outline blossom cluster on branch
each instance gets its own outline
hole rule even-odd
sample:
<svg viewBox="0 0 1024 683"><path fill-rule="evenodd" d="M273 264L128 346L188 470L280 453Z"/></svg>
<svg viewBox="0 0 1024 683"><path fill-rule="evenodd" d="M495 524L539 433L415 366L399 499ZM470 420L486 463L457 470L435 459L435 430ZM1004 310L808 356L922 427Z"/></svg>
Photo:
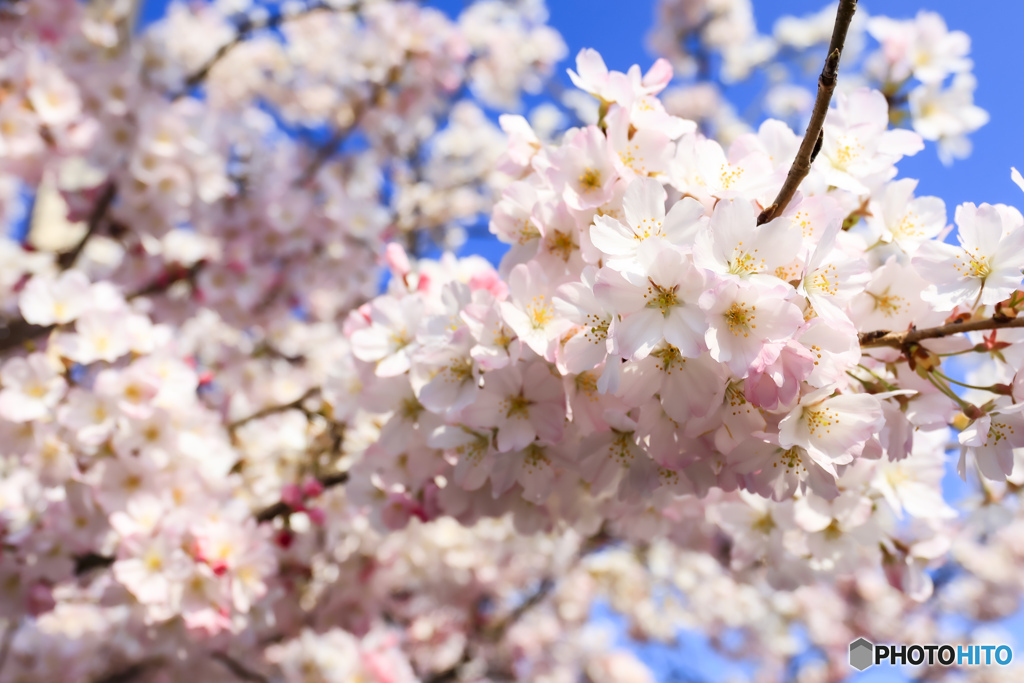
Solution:
<svg viewBox="0 0 1024 683"><path fill-rule="evenodd" d="M745 131L691 82L672 92L673 63L709 80L701 61L721 52L727 79L770 64L786 40L753 40L749 1L660 2L655 43L666 56L647 70L610 71L595 50L579 53L565 100L594 121L565 129L570 115L547 105L493 122L488 110L510 110L543 87L566 48L537 0L471 2L457 19L414 1L348 0L253 7L235 0L169 8L166 18L132 36L131 2L16 0L0 4L0 221L11 236L0 237L0 681L147 682L654 681L653 674L591 616L601 603L623 616L631 638L673 643L683 625L703 631L722 655L758 662L751 681L841 681L852 637L933 642L949 637L944 615L980 624L1011 614L1021 603L1018 489L1024 485L1023 316L1024 217L1013 207L965 204L955 209L956 244L942 199L915 195L917 181L898 177L897 164L935 139L955 157L984 117L971 108L966 38L927 13L908 23L873 17L866 27L882 46L839 90L796 196L780 195L802 140L780 119ZM942 494L945 452L954 445L983 495L956 508ZM452 253L482 216L508 251L500 266ZM828 38L821 19L776 30L807 51ZM439 260L419 257L425 244L444 249Z"/></svg>

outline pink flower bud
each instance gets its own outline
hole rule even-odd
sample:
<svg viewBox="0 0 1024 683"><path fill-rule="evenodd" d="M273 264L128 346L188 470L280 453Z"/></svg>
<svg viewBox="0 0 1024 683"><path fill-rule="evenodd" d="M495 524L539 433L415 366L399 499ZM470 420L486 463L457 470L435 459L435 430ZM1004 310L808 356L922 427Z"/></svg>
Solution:
<svg viewBox="0 0 1024 683"><path fill-rule="evenodd" d="M384 258L389 269L395 277L404 279L411 271L411 265L407 254L404 248L396 242L392 242L387 245Z"/></svg>
<svg viewBox="0 0 1024 683"><path fill-rule="evenodd" d="M303 507L303 495L299 486L295 484L287 484L282 488L281 501L290 507L298 510Z"/></svg>
<svg viewBox="0 0 1024 683"><path fill-rule="evenodd" d="M321 526L326 522L326 512L321 508L306 508L306 513L314 525Z"/></svg>
<svg viewBox="0 0 1024 683"><path fill-rule="evenodd" d="M302 487L302 494L307 498L315 498L320 496L324 490L323 484L318 480L314 478L308 478Z"/></svg>

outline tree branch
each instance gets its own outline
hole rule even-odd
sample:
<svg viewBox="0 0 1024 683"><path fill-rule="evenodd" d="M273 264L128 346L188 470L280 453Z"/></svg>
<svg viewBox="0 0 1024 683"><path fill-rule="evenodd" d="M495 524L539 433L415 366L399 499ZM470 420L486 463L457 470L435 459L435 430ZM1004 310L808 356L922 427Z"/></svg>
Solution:
<svg viewBox="0 0 1024 683"><path fill-rule="evenodd" d="M36 325L28 323L22 318L17 318L11 321L0 319L0 355L48 334L58 327L55 325ZM201 261L188 268L170 268L167 273L141 289L128 294L125 298L129 301L142 296L147 296L164 292L172 285L183 280L192 281L204 263Z"/></svg>
<svg viewBox="0 0 1024 683"><path fill-rule="evenodd" d="M270 683L270 679L263 675L246 667L240 662L223 652L216 652L211 654L212 659L222 664L234 674L239 679L253 683Z"/></svg>
<svg viewBox="0 0 1024 683"><path fill-rule="evenodd" d="M245 417L232 422L227 425L227 430L233 433L239 428L252 421L260 419L275 414L294 409L301 409L304 402L318 395L321 391L319 387L313 387L305 392L298 398L288 403L269 406L259 410Z"/></svg>
<svg viewBox="0 0 1024 683"><path fill-rule="evenodd" d="M293 511L292 507L281 500L257 512L255 516L258 523L265 523L271 521L277 517L289 514ZM325 490L346 483L348 479L348 472L340 472L320 477L319 476L318 480Z"/></svg>
<svg viewBox="0 0 1024 683"><path fill-rule="evenodd" d="M932 328L916 329L903 332L893 332L885 330L879 330L859 334L859 340L862 348L890 347L900 349L907 345L916 343L923 340L947 337L962 333L974 331L1019 328L1024 327L1024 318L1001 319L991 318L972 322L956 322Z"/></svg>
<svg viewBox="0 0 1024 683"><path fill-rule="evenodd" d="M11 321L0 320L0 353L19 347L32 340L45 336L55 329L56 325L41 326L28 323L21 317Z"/></svg>
<svg viewBox="0 0 1024 683"><path fill-rule="evenodd" d="M109 567L114 563L116 558L91 552L75 557L75 567L74 572L77 577L95 569L103 569Z"/></svg>
<svg viewBox="0 0 1024 683"><path fill-rule="evenodd" d="M338 150L343 144L349 133L358 123L358 113L357 117L350 126L338 129L324 145L318 147L313 158L294 181L293 186L300 187L312 180L320 169Z"/></svg>
<svg viewBox="0 0 1024 683"><path fill-rule="evenodd" d="M106 187L93 208L88 219L86 232L76 245L69 250L58 254L57 263L61 271L70 269L75 263L89 241L98 229L110 208L117 194L117 187L111 181Z"/></svg>
<svg viewBox="0 0 1024 683"><path fill-rule="evenodd" d="M149 669L163 665L165 660L161 657L152 657L140 661L118 671L113 672L93 683L128 683L146 673Z"/></svg>
<svg viewBox="0 0 1024 683"><path fill-rule="evenodd" d="M295 13L288 13L282 12L261 20L255 21L248 16L238 25L236 35L225 44L221 45L215 53L196 71L186 77L182 89L170 96L173 102L186 96L190 90L206 79L213 67L232 50L249 38L252 34L258 30L278 28L287 21L316 12L326 10L335 11L334 7L324 2L315 1ZM358 11L359 7L358 3L349 9L353 11Z"/></svg>
<svg viewBox="0 0 1024 683"><path fill-rule="evenodd" d="M817 96L810 120L803 139L783 185L774 202L763 210L757 220L758 225L764 224L782 214L802 182L809 172L816 153L820 149L823 133L823 127L837 79L839 61L844 47L846 36L857 6L857 0L840 0L833 31L823 69L819 77Z"/></svg>
<svg viewBox="0 0 1024 683"><path fill-rule="evenodd" d="M20 620L9 619L6 624L2 640L0 643L0 672L1 674L12 646L14 638L21 624Z"/></svg>

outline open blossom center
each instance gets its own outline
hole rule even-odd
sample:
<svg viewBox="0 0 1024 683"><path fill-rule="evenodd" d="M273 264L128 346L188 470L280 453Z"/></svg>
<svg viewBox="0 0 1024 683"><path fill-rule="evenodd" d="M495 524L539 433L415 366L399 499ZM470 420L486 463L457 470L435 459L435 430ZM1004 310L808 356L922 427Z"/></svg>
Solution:
<svg viewBox="0 0 1024 683"><path fill-rule="evenodd" d="M905 237L917 237L925 235L921 229L923 224L917 214L913 212L907 212L901 219L892 229L892 233L896 236Z"/></svg>
<svg viewBox="0 0 1024 683"><path fill-rule="evenodd" d="M640 242L653 236L665 236L661 228L663 222L650 218L643 218L634 230L634 238Z"/></svg>
<svg viewBox="0 0 1024 683"><path fill-rule="evenodd" d="M397 350L404 348L410 344L412 339L405 328L390 334L390 340Z"/></svg>
<svg viewBox="0 0 1024 683"><path fill-rule="evenodd" d="M524 245L540 237L541 235L538 228L536 226L531 220L527 219L522 221L522 225L517 234L519 244Z"/></svg>
<svg viewBox="0 0 1024 683"><path fill-rule="evenodd" d="M549 253L556 253L560 256L562 260L567 262L571 256L575 246L573 242L572 237L569 233L555 230L548 238L545 245Z"/></svg>
<svg viewBox="0 0 1024 683"><path fill-rule="evenodd" d="M1014 427L1008 423L998 422L993 419L990 424L988 435L988 444L997 444L1004 439L1008 439L1014 432Z"/></svg>
<svg viewBox="0 0 1024 683"><path fill-rule="evenodd" d="M460 382L470 379L472 375L473 365L471 360L465 357L461 357L454 360L447 369L454 379Z"/></svg>
<svg viewBox="0 0 1024 683"><path fill-rule="evenodd" d="M804 416L810 435L820 438L831 432L831 427L837 425L839 421L839 414L830 408L813 407L804 409Z"/></svg>
<svg viewBox="0 0 1024 683"><path fill-rule="evenodd" d="M526 306L528 315L533 326L536 330L542 328L554 319L554 307L545 297L539 296L535 296L530 304Z"/></svg>
<svg viewBox="0 0 1024 683"><path fill-rule="evenodd" d="M729 330L735 337L741 334L745 337L749 337L749 330L757 328L753 322L756 318L756 306L751 306L747 307L737 302L732 304L726 312L724 317Z"/></svg>
<svg viewBox="0 0 1024 683"><path fill-rule="evenodd" d="M787 473L799 472L801 471L806 472L806 467L803 462L803 459L798 448L794 446L788 449L780 451L776 461L773 465L776 469L780 464L785 468Z"/></svg>
<svg viewBox="0 0 1024 683"><path fill-rule="evenodd" d="M731 189L734 184L740 179L743 174L743 169L726 163L721 166L720 173L721 184L724 190Z"/></svg>
<svg viewBox="0 0 1024 683"><path fill-rule="evenodd" d="M607 339L610 319L606 317L601 317L595 314L589 314L586 320L586 324L590 327L584 333L584 338L595 344L604 343Z"/></svg>
<svg viewBox="0 0 1024 683"><path fill-rule="evenodd" d="M835 159L840 167L845 167L856 160L864 150L863 147L855 137L845 135L840 138L837 147Z"/></svg>
<svg viewBox="0 0 1024 683"><path fill-rule="evenodd" d="M816 292L833 296L837 294L839 281L836 265L829 264L823 267L810 278L810 289Z"/></svg>
<svg viewBox="0 0 1024 683"><path fill-rule="evenodd" d="M891 317L899 312L905 307L906 301L905 297L897 295L889 294L887 289L884 293L880 294L868 293L874 301L874 309L880 311L888 317Z"/></svg>
<svg viewBox="0 0 1024 683"><path fill-rule="evenodd" d="M964 248L963 253L957 254L956 259L955 268L962 276L969 277L979 278L983 280L993 272L988 258L979 255L977 249L972 250Z"/></svg>
<svg viewBox="0 0 1024 683"><path fill-rule="evenodd" d="M579 177L579 184L585 194L586 193L591 192L601 187L602 176L600 171L594 168L587 168Z"/></svg>
<svg viewBox="0 0 1024 683"><path fill-rule="evenodd" d="M507 418L518 417L522 419L528 417L528 409L532 402L521 395L517 396L509 396L503 403Z"/></svg>
<svg viewBox="0 0 1024 683"><path fill-rule="evenodd" d="M682 356L678 348L674 346L669 345L664 348L652 352L650 355L658 359L657 368L670 376L674 368L682 368L686 361Z"/></svg>
<svg viewBox="0 0 1024 683"><path fill-rule="evenodd" d="M733 257L729 262L729 273L737 275L744 275L754 273L764 268L765 262L764 258L760 259L756 256L759 250L755 249L751 252L743 251L738 248L744 243L740 242L737 250Z"/></svg>
<svg viewBox="0 0 1024 683"><path fill-rule="evenodd" d="M646 308L657 309L667 318L670 313L672 308L679 305L679 302L676 293L678 286L668 288L660 286L649 280L650 284L644 296L646 302Z"/></svg>

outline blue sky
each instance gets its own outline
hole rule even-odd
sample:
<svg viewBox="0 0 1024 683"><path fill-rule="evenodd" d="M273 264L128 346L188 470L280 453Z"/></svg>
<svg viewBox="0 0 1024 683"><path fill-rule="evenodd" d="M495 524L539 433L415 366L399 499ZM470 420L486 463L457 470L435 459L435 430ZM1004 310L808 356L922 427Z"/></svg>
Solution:
<svg viewBox="0 0 1024 683"><path fill-rule="evenodd" d="M963 30L972 37L972 52L978 84L976 103L990 113L990 123L971 136L975 150L971 157L946 168L939 163L933 146L900 164L900 176L919 178L918 195L935 195L945 200L951 220L955 206L966 201L1000 203L1024 207L1024 195L1009 181L1010 166L1024 167L1024 138L1019 129L1024 107L1024 95L1016 62L1024 23L1024 3L1019 0L933 0L926 3L921 0L861 0L861 11L885 13L894 18L910 18L923 8L942 13L951 29ZM570 86L565 70L579 50L588 46L599 50L611 69L624 70L636 62L646 69L654 58L645 49L645 38L654 17L654 2L619 0L548 0L552 25L561 32L569 48L569 60L558 69L557 79ZM635 647L637 652L657 673L660 680L716 681L749 668L734 666L713 655L703 639L693 634L684 634L676 651L654 646ZM821 0L753 0L760 31L767 33L782 13L799 15L818 11L827 4ZM858 683L887 683L909 680L899 674L899 668L877 667L849 679ZM472 239L466 247L495 260L503 250L494 240ZM143 0L142 23L161 17L168 0ZM1024 640L1024 619L1019 615L1003 624L1018 640ZM465 4L460 0L439 0L429 3L454 14ZM607 609L599 609L594 616L614 626L619 623ZM960 496L964 487L953 484L947 491Z"/></svg>

